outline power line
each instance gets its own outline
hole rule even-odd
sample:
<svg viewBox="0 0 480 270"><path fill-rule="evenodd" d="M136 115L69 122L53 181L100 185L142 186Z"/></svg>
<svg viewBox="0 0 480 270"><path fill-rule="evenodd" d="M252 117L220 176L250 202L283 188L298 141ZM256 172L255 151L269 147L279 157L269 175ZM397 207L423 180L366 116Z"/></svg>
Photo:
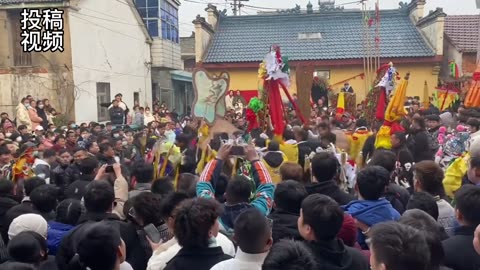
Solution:
<svg viewBox="0 0 480 270"><path fill-rule="evenodd" d="M74 17L87 22L91 24L95 25L99 27L110 31L124 36L129 37L136 40L144 42L146 40L142 40L124 33L114 30L104 26L88 20L75 15L76 14L70 14Z"/></svg>

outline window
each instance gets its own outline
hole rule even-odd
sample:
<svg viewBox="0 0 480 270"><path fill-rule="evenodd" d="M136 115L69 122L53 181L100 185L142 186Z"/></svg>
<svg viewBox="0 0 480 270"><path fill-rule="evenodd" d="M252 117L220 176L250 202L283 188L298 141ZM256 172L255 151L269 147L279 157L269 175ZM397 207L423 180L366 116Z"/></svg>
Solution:
<svg viewBox="0 0 480 270"><path fill-rule="evenodd" d="M178 11L176 7L165 0L162 0L161 10L162 30L162 38L168 40L175 42L175 43L179 43Z"/></svg>
<svg viewBox="0 0 480 270"><path fill-rule="evenodd" d="M139 105L140 103L140 96L139 92L134 92L133 96L134 104L135 105Z"/></svg>
<svg viewBox="0 0 480 270"><path fill-rule="evenodd" d="M317 70L315 71L313 76L316 77L323 79L329 80L330 78L330 71L328 70Z"/></svg>
<svg viewBox="0 0 480 270"><path fill-rule="evenodd" d="M152 37L158 37L159 35L158 25L159 17L159 8L158 1L161 1L159 0L136 0L135 3L141 17L142 17L146 27L149 33Z"/></svg>
<svg viewBox="0 0 480 270"><path fill-rule="evenodd" d="M98 82L100 83L96 83L97 104L97 113L98 121L108 121L109 117L108 108L106 107L101 106L102 103L109 103L111 102L110 97L110 83L106 83Z"/></svg>
<svg viewBox="0 0 480 270"><path fill-rule="evenodd" d="M11 34L12 40L13 56L14 66L32 66L32 53L24 52L21 43L22 39L21 34L22 32L20 19L21 21L20 11L13 11L9 12L9 17L11 26L12 36Z"/></svg>

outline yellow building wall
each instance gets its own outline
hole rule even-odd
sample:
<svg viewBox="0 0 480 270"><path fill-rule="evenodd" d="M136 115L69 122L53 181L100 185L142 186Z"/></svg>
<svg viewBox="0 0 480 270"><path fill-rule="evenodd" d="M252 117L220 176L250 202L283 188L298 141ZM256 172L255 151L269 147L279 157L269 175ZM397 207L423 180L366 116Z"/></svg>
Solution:
<svg viewBox="0 0 480 270"><path fill-rule="evenodd" d="M401 64L395 65L402 79L408 71L411 73L407 93L408 96L418 96L423 100L424 87L425 81L427 81L429 92L431 96L438 82L438 73L434 73L434 65L430 63L420 63L416 64ZM230 90L254 90L258 88L258 82L257 69L235 68L223 70L213 69L208 69L209 72L218 74L227 71L230 75ZM329 83L334 84L342 81L357 75L363 73L363 66L357 66L333 67L318 67L317 70L330 70L330 78ZM367 92L365 88L365 79L358 77L348 81L357 95L357 103L364 100ZM291 80L290 93L296 93L295 70L291 70ZM333 87L334 92L339 92L343 85L343 83ZM369 87L373 82L369 82Z"/></svg>

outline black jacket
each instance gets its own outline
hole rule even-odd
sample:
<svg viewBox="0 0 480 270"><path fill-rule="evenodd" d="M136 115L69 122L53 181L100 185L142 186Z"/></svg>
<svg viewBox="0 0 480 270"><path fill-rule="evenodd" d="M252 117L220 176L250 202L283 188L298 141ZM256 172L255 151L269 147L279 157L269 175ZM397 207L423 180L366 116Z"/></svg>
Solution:
<svg viewBox="0 0 480 270"><path fill-rule="evenodd" d="M273 221L272 233L272 237L274 242L275 243L282 239L303 240L298 230L298 226L297 224L299 216L299 213L293 213L279 209L275 209L268 217Z"/></svg>
<svg viewBox="0 0 480 270"><path fill-rule="evenodd" d="M114 125L120 125L124 124L123 120L125 115L123 109L119 107L113 107L109 109L110 120L113 126Z"/></svg>
<svg viewBox="0 0 480 270"><path fill-rule="evenodd" d="M407 139L407 146L410 151L412 154L416 163L425 160L433 160L434 158L434 153L432 149L430 149L429 143L429 139L428 135L426 131L417 131L417 132L410 134Z"/></svg>
<svg viewBox="0 0 480 270"><path fill-rule="evenodd" d="M190 269L201 270L210 270L213 266L222 261L227 260L233 257L224 254L221 247L216 247L214 248L198 248L190 249L182 248L173 259L169 261L164 269L165 270L186 270Z"/></svg>
<svg viewBox="0 0 480 270"><path fill-rule="evenodd" d="M351 248L347 246L339 239L334 239L336 240L328 241L310 242L306 245L311 249L313 254L320 269L325 270L366 270L370 269L369 264L366 257L358 250Z"/></svg>
<svg viewBox="0 0 480 270"><path fill-rule="evenodd" d="M65 197L67 198L81 200L85 194L86 192L87 186L94 180L95 176L91 175L79 175L77 179L66 188L65 193Z"/></svg>
<svg viewBox="0 0 480 270"><path fill-rule="evenodd" d="M65 190L68 186L70 184L68 181L68 177L66 173L66 169L68 168L68 165L58 165L52 169L50 176L50 183L53 184L59 188L59 201L63 200L64 198L64 194Z"/></svg>
<svg viewBox="0 0 480 270"><path fill-rule="evenodd" d="M319 183L313 183L306 185L306 189L309 195L314 194L321 194L329 196L333 199L340 205L345 205L354 200L356 200L354 196L341 190L333 179L328 181L324 181Z"/></svg>
<svg viewBox="0 0 480 270"><path fill-rule="evenodd" d="M33 204L29 201L24 201L24 202L9 209L5 214L4 219L3 219L1 228L2 228L1 234L4 241L6 245L8 244L9 240L8 236L8 232L10 225L14 219L24 214L33 213L40 214L33 206Z"/></svg>
<svg viewBox="0 0 480 270"><path fill-rule="evenodd" d="M455 229L455 235L452 237L442 242L443 247L445 254L445 266L449 267L456 270L476 270L480 269L480 256L475 251L472 243L474 236L475 227L467 227L463 226Z"/></svg>
<svg viewBox="0 0 480 270"><path fill-rule="evenodd" d="M2 231L3 230L2 225L3 225L1 221L3 221L6 214L11 208L19 204L18 203L17 201L13 199L13 196L11 196L3 194L4 195L0 195L0 231Z"/></svg>

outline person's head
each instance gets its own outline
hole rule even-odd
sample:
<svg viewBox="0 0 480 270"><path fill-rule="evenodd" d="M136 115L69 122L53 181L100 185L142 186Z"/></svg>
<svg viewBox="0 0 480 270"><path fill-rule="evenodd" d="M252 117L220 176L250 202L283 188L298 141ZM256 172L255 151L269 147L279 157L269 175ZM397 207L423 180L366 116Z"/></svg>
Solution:
<svg viewBox="0 0 480 270"><path fill-rule="evenodd" d="M87 267L92 270L112 270L119 269L119 265L125 261L126 255L126 249L125 244L121 238L120 234L116 228L112 229L112 225L105 222L92 223L89 228L86 229L84 235L79 239L77 250L78 257L74 257L74 263Z"/></svg>
<svg viewBox="0 0 480 270"><path fill-rule="evenodd" d="M119 102L122 101L122 97L123 97L121 93L119 93L115 95L115 100Z"/></svg>
<svg viewBox="0 0 480 270"><path fill-rule="evenodd" d="M439 115L433 114L429 115L428 114L425 118L426 120L426 124L427 128L431 129L440 126L440 119Z"/></svg>
<svg viewBox="0 0 480 270"><path fill-rule="evenodd" d="M92 175L92 176L96 174L99 163L97 159L94 157L87 157L83 159L81 159L78 163L78 167L82 175Z"/></svg>
<svg viewBox="0 0 480 270"><path fill-rule="evenodd" d="M362 170L358 173L357 178L356 189L361 199L366 200L373 201L377 200L381 197L385 190L385 189L389 182L390 175L388 171L384 168L379 166L369 166Z"/></svg>
<svg viewBox="0 0 480 270"><path fill-rule="evenodd" d="M132 207L130 208L129 215L134 219L137 224L141 226L145 226L149 224L153 224L156 226L162 225L162 217L159 211L161 207L161 198L159 195L149 192L143 192L133 197Z"/></svg>
<svg viewBox="0 0 480 270"><path fill-rule="evenodd" d="M28 231L32 231L37 233L41 235L45 239L47 239L47 234L48 226L47 222L41 215L37 214L33 214L29 213L30 214L24 214L19 216L13 220L9 227L8 232L8 236L10 240L22 232Z"/></svg>
<svg viewBox="0 0 480 270"><path fill-rule="evenodd" d="M444 173L440 166L436 162L428 160L417 162L414 167L414 187L416 192L423 191L435 196L445 197L445 192L443 184Z"/></svg>
<svg viewBox="0 0 480 270"><path fill-rule="evenodd" d="M385 169L390 173L391 173L395 170L396 166L397 157L396 156L392 151L388 150L379 149L374 152L374 153L369 163L368 162L368 166L379 166Z"/></svg>
<svg viewBox="0 0 480 270"><path fill-rule="evenodd" d="M120 138L114 138L113 143L113 145L114 151L118 151L119 152L123 150L123 142L122 138L118 137Z"/></svg>
<svg viewBox="0 0 480 270"><path fill-rule="evenodd" d="M275 203L275 208L292 213L299 214L301 208L302 202L308 195L304 185L297 181L291 180L286 180L288 181L283 181L277 185L274 193Z"/></svg>
<svg viewBox="0 0 480 270"><path fill-rule="evenodd" d="M480 225L480 215L478 215L478 209L480 209L480 187L472 185L465 185L458 190L455 194L455 199L456 205L455 209L456 213L456 217L459 223L464 226L476 227L476 226Z"/></svg>
<svg viewBox="0 0 480 270"><path fill-rule="evenodd" d="M408 210L413 209L418 209L423 211L427 213L433 218L438 221L439 211L438 206L433 196L426 192L415 192L410 198L406 206L407 211Z"/></svg>
<svg viewBox="0 0 480 270"><path fill-rule="evenodd" d="M32 100L30 101L30 105L32 108L36 108L37 104L38 103L34 100Z"/></svg>
<svg viewBox="0 0 480 270"><path fill-rule="evenodd" d="M411 131L415 132L424 130L426 129L426 125L425 120L423 117L419 116L415 116L412 118L412 122L410 127Z"/></svg>
<svg viewBox="0 0 480 270"><path fill-rule="evenodd" d="M302 202L300 216L298 220L298 230L303 239L307 241L330 241L336 238L342 226L344 218L344 212L340 206L331 198L325 195L313 194L309 196Z"/></svg>
<svg viewBox="0 0 480 270"><path fill-rule="evenodd" d="M23 231L11 239L8 243L7 249L11 260L17 262L26 263L37 266L48 258L47 249L47 244L45 238L39 234L33 231Z"/></svg>
<svg viewBox="0 0 480 270"><path fill-rule="evenodd" d="M81 129L80 127L80 135L82 139L86 140L90 137L90 133L88 129L86 127L82 127Z"/></svg>
<svg viewBox="0 0 480 270"><path fill-rule="evenodd" d="M195 175L190 173L181 173L179 177L177 185L177 190L178 192L182 192L186 194L191 198L195 197L196 195L196 187L198 180L198 176Z"/></svg>
<svg viewBox="0 0 480 270"><path fill-rule="evenodd" d="M24 190L25 196L30 196L30 195L34 189L43 185L46 185L46 181L43 179L39 177L32 177L28 179L27 179L24 184Z"/></svg>
<svg viewBox="0 0 480 270"><path fill-rule="evenodd" d="M138 183L149 183L153 181L153 177L154 169L152 165L151 164L147 164L143 162L139 162L134 164L132 174L132 180L134 180Z"/></svg>
<svg viewBox="0 0 480 270"><path fill-rule="evenodd" d="M7 146L3 145L1 146L0 147L0 163L3 164L7 164L11 161L13 157L10 151Z"/></svg>
<svg viewBox="0 0 480 270"><path fill-rule="evenodd" d="M294 128L294 131L293 129L295 140L298 142L307 141L308 139L308 132L306 130L299 127L298 128Z"/></svg>
<svg viewBox="0 0 480 270"><path fill-rule="evenodd" d="M63 135L59 135L55 138L54 143L60 146L61 147L65 147L66 143L66 140L64 136Z"/></svg>
<svg viewBox="0 0 480 270"><path fill-rule="evenodd" d="M106 157L113 158L115 156L115 152L111 144L109 143L103 143L99 145L100 153L102 154Z"/></svg>
<svg viewBox="0 0 480 270"><path fill-rule="evenodd" d="M282 181L289 180L294 180L299 182L303 182L304 174L303 168L302 168L300 164L292 162L286 162L280 166L280 174Z"/></svg>
<svg viewBox="0 0 480 270"><path fill-rule="evenodd" d="M0 119L2 120L10 118L9 117L8 113L4 112L3 111L0 115Z"/></svg>
<svg viewBox="0 0 480 270"><path fill-rule="evenodd" d="M227 203L231 204L235 204L248 202L252 191L252 187L250 181L244 176L236 175L228 182L225 196Z"/></svg>
<svg viewBox="0 0 480 270"><path fill-rule="evenodd" d="M70 225L74 226L77 225L79 219L83 212L83 207L80 201L79 200L71 199L66 199L61 202L58 205L56 209L56 214L55 221L61 223Z"/></svg>
<svg viewBox="0 0 480 270"><path fill-rule="evenodd" d="M43 152L43 160L47 162L48 164L53 165L56 160L56 154L55 150L51 149L45 149Z"/></svg>
<svg viewBox="0 0 480 270"><path fill-rule="evenodd" d="M17 128L20 134L22 135L26 135L28 133L28 129L26 125L19 125Z"/></svg>
<svg viewBox="0 0 480 270"><path fill-rule="evenodd" d="M113 128L113 126L111 122L107 122L105 125L105 127L106 131L111 132Z"/></svg>
<svg viewBox="0 0 480 270"><path fill-rule="evenodd" d="M87 187L86 192L84 196L84 203L85 207L88 212L97 213L108 213L112 211L113 205L115 198L114 190L112 186L109 182L105 181L92 181Z"/></svg>
<svg viewBox="0 0 480 270"><path fill-rule="evenodd" d="M410 226L418 230L424 234L426 240L430 250L431 258L430 265L433 267L430 269L439 269L439 266L443 264L443 261L445 256L441 241L442 237L441 226L427 213L421 210L415 209L405 211L399 220L399 223Z"/></svg>
<svg viewBox="0 0 480 270"><path fill-rule="evenodd" d="M370 249L371 253L370 262L372 270L386 270L409 269L427 270L430 264L430 250L427 242L423 234L419 231L409 226L398 223L389 222L387 223L379 223L372 227L371 233L371 242Z"/></svg>
<svg viewBox="0 0 480 270"><path fill-rule="evenodd" d="M271 141L268 146L267 149L269 151L278 151L280 150L280 146L278 142L276 141Z"/></svg>
<svg viewBox="0 0 480 270"><path fill-rule="evenodd" d="M117 100L113 100L112 102L112 106L114 107L118 107L119 106L119 102Z"/></svg>
<svg viewBox="0 0 480 270"><path fill-rule="evenodd" d="M14 186L13 182L10 181L4 178L0 178L0 196L3 197L13 195Z"/></svg>
<svg viewBox="0 0 480 270"><path fill-rule="evenodd" d="M160 209L159 213L161 217L165 222L169 228L169 229L172 233L174 229L174 222L175 220L174 215L174 211L180 204L182 202L190 198L186 194L179 192L172 192L163 198L161 202Z"/></svg>
<svg viewBox="0 0 480 270"><path fill-rule="evenodd" d="M474 133L480 130L480 120L479 120L475 118L469 118L466 123L468 127L468 130L472 133Z"/></svg>
<svg viewBox="0 0 480 270"><path fill-rule="evenodd" d="M337 159L334 154L326 152L316 153L311 162L311 169L313 178L312 181L315 182L322 182L332 180L337 175L339 163Z"/></svg>
<svg viewBox="0 0 480 270"><path fill-rule="evenodd" d="M239 214L235 220L234 225L234 232L233 239L242 251L249 254L257 254L267 252L271 247L273 242L272 235L272 227L271 220L268 220L260 211L255 208L250 208Z"/></svg>
<svg viewBox="0 0 480 270"><path fill-rule="evenodd" d="M41 185L33 190L30 195L30 198L34 207L41 213L48 213L54 211L58 203L57 199L59 192L57 187L53 185Z"/></svg>
<svg viewBox="0 0 480 270"><path fill-rule="evenodd" d="M71 143L76 143L77 141L77 137L75 131L68 131L67 134L67 141Z"/></svg>
<svg viewBox="0 0 480 270"><path fill-rule="evenodd" d="M392 146L393 148L397 148L403 145L405 145L406 141L406 136L404 132L395 132L395 133L391 135L391 140Z"/></svg>
<svg viewBox="0 0 480 270"><path fill-rule="evenodd" d="M329 123L325 122L321 122L320 124L319 122L317 129L318 127L318 132L321 137L324 136L325 136L330 133L331 133L331 129L330 128Z"/></svg>
<svg viewBox="0 0 480 270"><path fill-rule="evenodd" d="M300 241L286 240L281 240L273 245L269 253L265 259L262 266L262 270L313 270L318 268L315 258L310 249L306 247L304 243Z"/></svg>
<svg viewBox="0 0 480 270"><path fill-rule="evenodd" d="M474 233L474 237L473 244L475 250L480 256L480 224L476 229Z"/></svg>
<svg viewBox="0 0 480 270"><path fill-rule="evenodd" d="M86 149L78 147L73 150L73 160L78 164L79 162L87 157L88 157L88 153L87 153Z"/></svg>
<svg viewBox="0 0 480 270"><path fill-rule="evenodd" d="M209 240L217 236L219 231L218 217L222 214L222 206L215 200L200 198L186 200L181 203L179 207L174 211L175 222L174 227L174 234L180 246L184 248L207 248L209 245Z"/></svg>
<svg viewBox="0 0 480 270"><path fill-rule="evenodd" d="M65 149L62 149L58 152L57 157L58 155L58 160L60 163L60 164L65 166L70 164L73 158L69 151Z"/></svg>
<svg viewBox="0 0 480 270"><path fill-rule="evenodd" d="M163 197L175 191L175 189L173 185L172 179L168 177L164 177L166 178L160 178L153 181L151 188L151 192L162 196Z"/></svg>
<svg viewBox="0 0 480 270"><path fill-rule="evenodd" d="M94 155L98 154L100 150L99 147L98 143L94 141L87 143L86 148L88 151L90 153Z"/></svg>
<svg viewBox="0 0 480 270"><path fill-rule="evenodd" d="M470 158L469 164L467 172L467 176L469 181L476 185L480 184L480 157L476 156L474 156Z"/></svg>

